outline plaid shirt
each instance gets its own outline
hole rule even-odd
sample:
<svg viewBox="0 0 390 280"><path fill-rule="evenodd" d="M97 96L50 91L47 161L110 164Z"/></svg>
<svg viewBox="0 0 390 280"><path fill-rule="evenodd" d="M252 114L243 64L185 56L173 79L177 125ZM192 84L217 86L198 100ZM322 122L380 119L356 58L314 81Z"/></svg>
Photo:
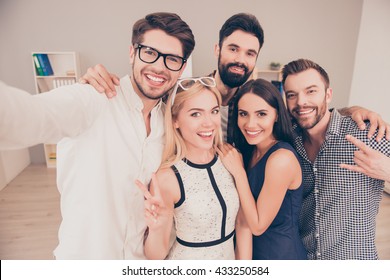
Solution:
<svg viewBox="0 0 390 280"><path fill-rule="evenodd" d="M233 143L233 133L234 129L233 122L233 113L234 105L237 94L236 94L239 88L238 87L235 93L228 103L229 108L228 112L228 116L227 133L226 131L227 137L227 142L231 144ZM214 73L209 74L209 77L215 77L216 71L216 70L212 72ZM224 133L225 135L225 132Z"/></svg>
<svg viewBox="0 0 390 280"><path fill-rule="evenodd" d="M375 136L368 140L367 135L368 130L359 130L354 121L349 117L342 116L334 109L331 114L331 118L324 141L314 163L310 162L303 145L302 132L298 126L294 124L295 136L295 146L300 157L304 176L303 180L304 194L299 224L301 237L308 253L308 259L378 259L375 240L376 219L384 185L384 181L373 179L362 174L346 170L339 167L340 163L354 164L353 160L354 152L358 149L344 138L347 134L351 134L373 148L389 156L390 152L390 142L383 139L378 144L375 140Z"/></svg>

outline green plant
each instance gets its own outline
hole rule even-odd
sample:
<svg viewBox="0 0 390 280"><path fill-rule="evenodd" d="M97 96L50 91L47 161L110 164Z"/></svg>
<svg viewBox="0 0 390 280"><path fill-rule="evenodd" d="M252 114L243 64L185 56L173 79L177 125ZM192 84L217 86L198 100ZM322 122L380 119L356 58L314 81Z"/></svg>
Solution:
<svg viewBox="0 0 390 280"><path fill-rule="evenodd" d="M279 70L279 69L281 65L279 62L271 62L270 64L270 68L273 70Z"/></svg>

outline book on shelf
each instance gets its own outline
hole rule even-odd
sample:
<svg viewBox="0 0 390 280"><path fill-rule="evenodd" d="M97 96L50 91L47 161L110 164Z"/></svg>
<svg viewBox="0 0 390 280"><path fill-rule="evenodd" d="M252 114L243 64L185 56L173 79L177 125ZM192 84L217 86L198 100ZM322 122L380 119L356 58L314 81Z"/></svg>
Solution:
<svg viewBox="0 0 390 280"><path fill-rule="evenodd" d="M51 66L50 61L47 54L36 54L37 57L39 61L40 65L42 69L43 74L41 75L45 76L49 76L54 74L53 70Z"/></svg>
<svg viewBox="0 0 390 280"><path fill-rule="evenodd" d="M71 85L75 83L76 83L76 82L75 78L60 78L56 79L53 79L53 88L56 88L67 85Z"/></svg>
<svg viewBox="0 0 390 280"><path fill-rule="evenodd" d="M43 71L38 59L37 54L33 54L33 58L36 71L36 74L39 76L45 75L43 73Z"/></svg>
<svg viewBox="0 0 390 280"><path fill-rule="evenodd" d="M277 88L279 92L283 95L283 85L281 81L273 80L270 82Z"/></svg>
<svg viewBox="0 0 390 280"><path fill-rule="evenodd" d="M49 155L49 159L55 160L56 158L56 153L50 153Z"/></svg>

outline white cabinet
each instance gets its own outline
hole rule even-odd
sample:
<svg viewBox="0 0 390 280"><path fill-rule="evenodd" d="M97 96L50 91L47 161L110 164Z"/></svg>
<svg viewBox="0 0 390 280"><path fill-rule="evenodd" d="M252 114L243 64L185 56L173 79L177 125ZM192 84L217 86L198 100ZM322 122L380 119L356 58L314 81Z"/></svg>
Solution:
<svg viewBox="0 0 390 280"><path fill-rule="evenodd" d="M256 73L254 70L254 75L253 73L254 78L261 78L270 81L281 81L282 79L282 74L281 70L257 70L256 68Z"/></svg>
<svg viewBox="0 0 390 280"><path fill-rule="evenodd" d="M37 52L32 52L32 57L33 69L36 93L42 93L64 85L70 85L78 81L80 73L78 54L75 52ZM56 143L45 143L44 146L45 156L47 167L56 167ZM46 72L43 69L45 64L44 60L45 56L48 60L52 71Z"/></svg>

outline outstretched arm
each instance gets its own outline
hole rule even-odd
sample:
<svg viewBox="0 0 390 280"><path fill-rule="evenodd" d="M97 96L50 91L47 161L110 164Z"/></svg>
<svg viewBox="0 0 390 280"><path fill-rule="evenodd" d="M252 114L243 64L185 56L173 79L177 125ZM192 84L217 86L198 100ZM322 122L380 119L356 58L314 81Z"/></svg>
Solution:
<svg viewBox="0 0 390 280"><path fill-rule="evenodd" d="M0 81L0 149L18 149L27 147L41 143L56 143L64 137L75 137L90 127L106 106L107 100L98 94L88 86L75 85L60 87L44 93L32 95L22 90L8 86Z"/></svg>
<svg viewBox="0 0 390 280"><path fill-rule="evenodd" d="M370 128L368 134L368 136L370 139L378 128L378 133L376 139L378 143L385 135L387 140L390 140L390 125L383 120L380 115L375 112L369 110L365 108L358 106L353 106L351 107L343 108L338 110L342 115L349 116L355 121L361 130L364 130L366 127L364 121L370 121Z"/></svg>
<svg viewBox="0 0 390 280"><path fill-rule="evenodd" d="M101 64L97 64L97 65L93 67L89 67L86 73L80 78L79 82L83 84L91 84L98 92L105 93L108 98L112 98L112 97L116 96L115 84L117 87L120 84L119 79L115 74L109 73L105 67Z"/></svg>
<svg viewBox="0 0 390 280"><path fill-rule="evenodd" d="M357 147L359 150L355 151L354 156L354 161L357 165L340 164L340 167L353 171L362 173L370 177L390 182L390 157L387 156L378 151L371 148L361 141L351 135L347 135L346 139Z"/></svg>

